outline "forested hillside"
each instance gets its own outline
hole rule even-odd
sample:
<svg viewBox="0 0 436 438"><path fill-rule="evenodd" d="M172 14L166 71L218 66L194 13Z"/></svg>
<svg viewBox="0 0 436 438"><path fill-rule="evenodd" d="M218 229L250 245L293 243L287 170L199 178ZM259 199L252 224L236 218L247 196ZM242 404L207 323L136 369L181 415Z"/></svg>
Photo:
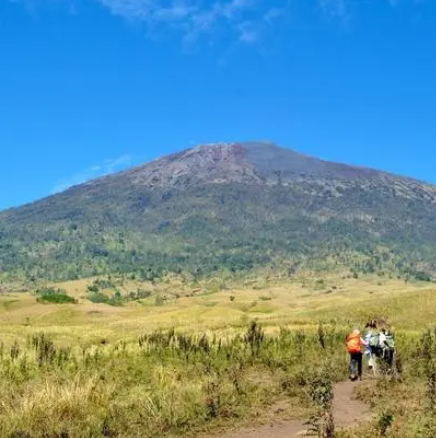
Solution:
<svg viewBox="0 0 436 438"><path fill-rule="evenodd" d="M291 273L303 266L320 266L333 269L336 264L346 265L356 272L386 272L408 275L420 275L433 272L436 251L436 187L417 181L368 169L326 162L266 143L240 143L201 146L162 158L131 170L89 182L29 205L0 213L0 268L3 276L32 278L69 279L107 273L133 273L147 277L159 276L166 271L177 272L186 271L194 275L210 274L220 270L244 271L267 265Z"/></svg>

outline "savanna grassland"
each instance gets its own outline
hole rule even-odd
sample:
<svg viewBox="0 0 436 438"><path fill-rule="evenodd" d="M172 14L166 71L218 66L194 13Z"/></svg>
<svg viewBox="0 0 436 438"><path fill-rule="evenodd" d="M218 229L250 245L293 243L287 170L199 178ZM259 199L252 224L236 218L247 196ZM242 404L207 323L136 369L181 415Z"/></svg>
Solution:
<svg viewBox="0 0 436 438"><path fill-rule="evenodd" d="M4 285L0 303L0 389L0 437L19 438L146 437L194 436L224 428L282 418L309 418L323 414L318 395L333 382L347 378L347 357L344 347L344 336L353 325L361 325L372 317L387 318L396 331L399 355L397 376L368 381L359 389L360 397L372 405L373 419L357 430L336 432L338 436L434 437L433 414L436 410L436 344L432 332L426 332L436 321L436 285L426 282L408 282L386 278L331 275L322 276L307 273L284 279L267 273L242 279L223 277L201 281L179 276L170 276L148 282L139 282L128 277L103 277L57 284L34 284L26 293ZM58 294L72 298L69 303Z"/></svg>

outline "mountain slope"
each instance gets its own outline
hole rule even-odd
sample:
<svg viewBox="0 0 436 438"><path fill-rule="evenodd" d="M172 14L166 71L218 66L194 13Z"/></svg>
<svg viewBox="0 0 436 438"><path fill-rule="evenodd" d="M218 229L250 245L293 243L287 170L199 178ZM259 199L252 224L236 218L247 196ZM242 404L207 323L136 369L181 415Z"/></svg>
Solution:
<svg viewBox="0 0 436 438"><path fill-rule="evenodd" d="M281 266L316 260L334 259L371 272L386 265L395 270L433 269L432 259L436 253L436 188L418 181L368 169L327 162L267 143L251 142L200 146L171 155L124 172L95 180L21 208L9 210L0 214L0 270L12 275L54 278L73 278L111 272L158 271L162 270L208 272L220 269L247 270L259 265L274 264Z"/></svg>

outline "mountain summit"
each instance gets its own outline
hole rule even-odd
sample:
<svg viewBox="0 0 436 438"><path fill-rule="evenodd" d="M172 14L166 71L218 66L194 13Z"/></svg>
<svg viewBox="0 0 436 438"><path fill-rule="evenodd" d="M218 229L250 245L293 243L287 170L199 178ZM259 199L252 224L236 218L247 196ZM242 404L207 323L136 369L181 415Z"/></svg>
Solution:
<svg viewBox="0 0 436 438"><path fill-rule="evenodd" d="M197 146L131 169L70 188L64 192L22 207L0 213L0 270L14 276L40 276L59 279L79 277L111 272L133 272L146 270L211 272L222 269L245 270L266 265L281 266L312 261L352 264L354 269L375 272L382 261L391 270L401 271L420 268L433 269L433 258L436 254L436 187L417 181L370 169L329 162L304 155L268 142L239 142Z"/></svg>
<svg viewBox="0 0 436 438"><path fill-rule="evenodd" d="M393 180L391 176L382 172L364 168L329 162L301 154L286 148L282 148L270 142L242 142L238 143L221 143L202 145L167 156L128 171L125 175L131 179L132 183L151 187L179 187L201 183L220 183L275 184L279 179L281 183L305 178L344 181L367 180Z"/></svg>

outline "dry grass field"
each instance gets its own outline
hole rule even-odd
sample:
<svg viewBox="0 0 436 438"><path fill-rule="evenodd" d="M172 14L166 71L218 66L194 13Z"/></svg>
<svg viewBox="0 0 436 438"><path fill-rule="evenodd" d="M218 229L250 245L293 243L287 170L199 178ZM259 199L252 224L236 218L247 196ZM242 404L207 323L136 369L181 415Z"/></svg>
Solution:
<svg viewBox="0 0 436 438"><path fill-rule="evenodd" d="M125 281L117 288L123 295L139 288L151 291L150 297L118 306L94 303L87 299L87 288L93 280L82 280L52 285L63 289L71 296L78 300L78 304L39 304L33 293L8 293L0 296L0 326L4 341L42 329L58 339L69 343L104 338L111 340L130 339L147 332L174 327L189 332L215 332L221 335L230 334L245 328L252 319L261 322L267 332L277 331L281 327L315 327L320 323L337 325L345 328L357 324L362 324L375 315L387 318L394 328L420 331L436 322L436 285L429 283L405 283L404 281L371 277L360 279L346 279L327 275L321 278L306 276L291 280L272 279L268 281L254 279L247 281L228 281L220 291L216 280L197 284L184 283L177 278L168 278L156 284Z"/></svg>
<svg viewBox="0 0 436 438"><path fill-rule="evenodd" d="M63 289L77 304L53 304L40 302L35 291L22 292L6 291L0 297L0 388L2 395L0 406L0 438L170 437L189 436L219 428L262 421L272 415L268 407L279 401L287 407L279 416L305 418L319 412L315 402L319 389L347 378L347 355L344 348L344 336L349 329L374 317L387 319L396 332L402 367L400 379L384 379L364 385L361 396L372 408L374 419L358 431L339 432L341 437L389 436L393 438L413 437L417 429L424 438L433 436L432 411L436 409L436 391L430 382L436 381L436 341L433 332L421 337L436 322L436 286L431 283L409 282L378 277L354 278L326 274L322 276L307 273L291 279L258 277L242 280L228 278L199 281L168 277L152 284L128 279L110 279L111 286L99 291L111 297L116 290L122 298L137 290L146 291L141 299L120 301L117 305L91 303L89 292L96 278L46 286Z"/></svg>

